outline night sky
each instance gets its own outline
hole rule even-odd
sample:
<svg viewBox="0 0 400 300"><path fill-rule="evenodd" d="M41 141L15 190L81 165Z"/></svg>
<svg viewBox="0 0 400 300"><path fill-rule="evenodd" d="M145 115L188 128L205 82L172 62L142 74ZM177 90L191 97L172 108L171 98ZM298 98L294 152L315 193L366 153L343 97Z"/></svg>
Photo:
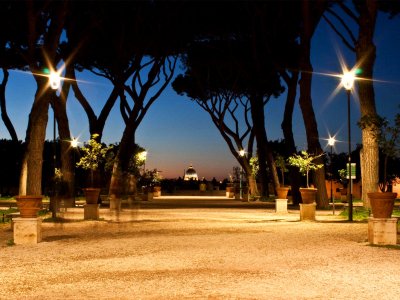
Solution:
<svg viewBox="0 0 400 300"><path fill-rule="evenodd" d="M137 131L136 142L149 151L146 168L150 169L155 168L162 171L162 175L167 178L176 178L183 175L183 171L191 164L197 170L199 177L223 179L228 177L236 163L228 148L207 114L196 104L187 98L177 95L169 86L152 107ZM313 38L312 61L315 74L313 78L312 95L322 148L326 146L326 138L331 134L341 141L335 147L336 152L347 152L347 101L345 90L333 93L340 82L339 78L321 74L338 74L342 73L337 52L342 54L350 68L354 65L354 53L350 53L322 20ZM377 57L374 71L376 83L374 83L377 109L379 114L393 121L393 116L400 111L400 37L398 33L400 28L400 17L388 21L387 15L379 14L375 37L375 43L377 47ZM8 113L16 129L20 140L24 140L28 117L37 87L30 73L11 71L6 93ZM82 80L80 87L89 100L100 105L91 104L99 112L111 89L110 83L89 73L78 73L77 77ZM68 112L71 134L83 142L89 139L87 116L71 92L68 101ZM270 140L282 139L281 124L286 93L280 97L272 100L266 105L266 115L267 133ZM103 141L107 143L119 142L123 128L123 122L116 104L105 127ZM305 131L301 114L297 103L293 119L294 132L298 150L306 149ZM353 149L361 140L361 133L356 124L360 116L358 99L353 93L351 106L352 144ZM51 140L53 135L52 120L52 112L50 112L47 138ZM0 138L10 138L2 122L0 126ZM184 70L178 67L175 72L176 76Z"/></svg>

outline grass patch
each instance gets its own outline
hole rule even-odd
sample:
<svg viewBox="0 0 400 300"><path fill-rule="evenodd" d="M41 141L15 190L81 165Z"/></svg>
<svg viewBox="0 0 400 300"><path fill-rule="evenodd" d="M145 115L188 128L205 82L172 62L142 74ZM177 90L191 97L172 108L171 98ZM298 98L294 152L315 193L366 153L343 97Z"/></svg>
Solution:
<svg viewBox="0 0 400 300"><path fill-rule="evenodd" d="M400 250L400 245L380 245L370 244L369 246L373 247L384 248L396 250Z"/></svg>
<svg viewBox="0 0 400 300"><path fill-rule="evenodd" d="M370 210L364 207L353 207L353 220L356 221L367 221L368 217L370 217ZM342 216L346 218L348 218L349 214L349 209L347 206L340 214L340 216Z"/></svg>
<svg viewBox="0 0 400 300"><path fill-rule="evenodd" d="M5 223L11 222L10 221L10 219L5 216L12 213L18 212L18 209L16 208L8 208L10 209L5 209L0 211L1 215L0 222Z"/></svg>
<svg viewBox="0 0 400 300"><path fill-rule="evenodd" d="M368 217L370 217L370 209L368 209L364 207L353 207L353 220L356 221L367 221ZM395 207L393 211L392 216L400 217L400 208L396 207ZM348 218L348 207L344 208L346 209L339 215Z"/></svg>
<svg viewBox="0 0 400 300"><path fill-rule="evenodd" d="M11 240L7 240L6 245L9 246L14 246L15 244L13 239L9 239Z"/></svg>

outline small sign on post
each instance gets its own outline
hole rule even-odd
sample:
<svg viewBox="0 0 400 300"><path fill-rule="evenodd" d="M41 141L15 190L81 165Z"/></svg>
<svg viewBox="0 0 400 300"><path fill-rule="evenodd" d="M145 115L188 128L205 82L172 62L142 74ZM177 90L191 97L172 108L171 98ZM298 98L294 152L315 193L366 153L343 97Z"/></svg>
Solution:
<svg viewBox="0 0 400 300"><path fill-rule="evenodd" d="M351 163L351 179L356 179L356 163ZM350 170L349 169L349 165L347 162L346 167L346 171ZM349 179L349 176L347 171L346 175L346 179Z"/></svg>

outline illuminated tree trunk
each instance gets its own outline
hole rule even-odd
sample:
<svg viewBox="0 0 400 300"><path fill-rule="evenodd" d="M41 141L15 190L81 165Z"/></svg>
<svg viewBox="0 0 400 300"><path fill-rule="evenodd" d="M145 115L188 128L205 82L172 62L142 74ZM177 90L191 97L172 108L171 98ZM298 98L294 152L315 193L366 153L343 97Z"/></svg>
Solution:
<svg viewBox="0 0 400 300"><path fill-rule="evenodd" d="M277 195L277 190L280 186L278 174L275 162L271 149L268 144L267 144L265 151L267 154L267 161L268 167L270 171L270 174L272 178L273 188L273 194Z"/></svg>
<svg viewBox="0 0 400 300"><path fill-rule="evenodd" d="M373 40L377 12L376 1L369 0L364 2L360 3L359 32L358 41L356 45L356 52L357 64L362 71L361 77L366 78L371 80L357 80L361 114L361 119L366 118L372 120L377 117L373 83L373 70L376 54L376 49ZM377 138L377 127L373 124L366 125L362 122L362 148L360 153L362 188L362 199L365 206L369 207L367 192L375 192L378 190L379 172L379 150Z"/></svg>
<svg viewBox="0 0 400 300"><path fill-rule="evenodd" d="M42 195L42 175L43 153L46 130L48 119L48 111L51 99L55 92L48 87L48 78L36 74L42 71L42 68L52 68L56 66L56 58L61 34L63 30L68 10L68 1L58 2L54 2L54 6L47 21L48 28L37 28L37 18L41 16L40 9L28 1L27 6L28 28L28 53L27 57L30 69L36 81L37 88L33 105L29 117L25 140L26 140L26 145L20 177L20 195ZM37 56L39 44L43 55L39 57ZM38 31L43 29L43 32Z"/></svg>
<svg viewBox="0 0 400 300"><path fill-rule="evenodd" d="M50 95L48 91L46 91L46 84L43 83L38 86L38 90L35 96L35 100L30 113L26 135L26 147L23 160L23 165L20 178L20 195L42 195L42 174L43 152L46 130L48 119L48 112L50 100Z"/></svg>
<svg viewBox="0 0 400 300"><path fill-rule="evenodd" d="M122 193L125 189L126 181L130 159L134 153L135 148L131 145L135 145L135 134L138 124L132 121L128 121L124 130L116 157L114 162L109 192L110 196L110 209L120 210L120 204ZM131 119L135 119L135 115L131 115Z"/></svg>
<svg viewBox="0 0 400 300"><path fill-rule="evenodd" d="M72 147L70 142L71 138L68 119L66 111L66 102L69 94L70 82L66 81L64 83L60 97L53 97L53 106L55 114L57 121L59 136L60 148L60 157L56 157L57 161L61 163L60 168L63 175L63 180L65 184L65 190L63 195L61 195L64 199L64 205L68 207L74 207L74 170L73 153L74 149ZM67 70L71 68L67 68L66 78L70 78Z"/></svg>

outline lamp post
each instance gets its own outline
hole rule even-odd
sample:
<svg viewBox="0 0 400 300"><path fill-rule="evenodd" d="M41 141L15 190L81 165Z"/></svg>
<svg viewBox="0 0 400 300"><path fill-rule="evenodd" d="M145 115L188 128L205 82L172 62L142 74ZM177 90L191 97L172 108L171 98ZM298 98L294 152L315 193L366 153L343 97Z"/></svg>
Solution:
<svg viewBox="0 0 400 300"><path fill-rule="evenodd" d="M333 147L335 143L335 139L334 137L330 137L328 140L328 144L330 147L330 171L331 175L330 182L330 189L331 199L333 211L333 215L335 215L335 206L333 194L333 187L332 180L333 172L332 161L333 151Z"/></svg>
<svg viewBox="0 0 400 300"><path fill-rule="evenodd" d="M79 142L77 138L72 138L71 142L70 142L73 152L73 195L74 205L75 203L75 186L76 182L75 179L76 175L75 168L75 152L78 146Z"/></svg>
<svg viewBox="0 0 400 300"><path fill-rule="evenodd" d="M56 172L56 125L55 106L53 103L53 154L54 172L54 176L56 175L55 170ZM48 78L49 78L49 85L51 89L56 90L60 87L60 83L61 79L59 74L55 71L51 71ZM57 201L54 201L51 206L52 210L52 218L56 218L57 206ZM54 193L53 199L55 200L56 193L55 189L56 189L55 179L54 178L53 195Z"/></svg>
<svg viewBox="0 0 400 300"><path fill-rule="evenodd" d="M348 193L349 195L349 221L353 221L353 206L352 191L351 168L351 142L350 109L350 97L351 91L353 87L355 76L354 72L349 71L351 72L346 72L342 75L342 79L341 82L347 93L347 103L348 125L348 167L349 189Z"/></svg>
<svg viewBox="0 0 400 300"><path fill-rule="evenodd" d="M240 199L244 198L243 197L243 187L242 182L243 178L242 180L243 168L242 164L241 162L240 177ZM245 150L241 149L239 152L239 155L242 159L245 155Z"/></svg>

